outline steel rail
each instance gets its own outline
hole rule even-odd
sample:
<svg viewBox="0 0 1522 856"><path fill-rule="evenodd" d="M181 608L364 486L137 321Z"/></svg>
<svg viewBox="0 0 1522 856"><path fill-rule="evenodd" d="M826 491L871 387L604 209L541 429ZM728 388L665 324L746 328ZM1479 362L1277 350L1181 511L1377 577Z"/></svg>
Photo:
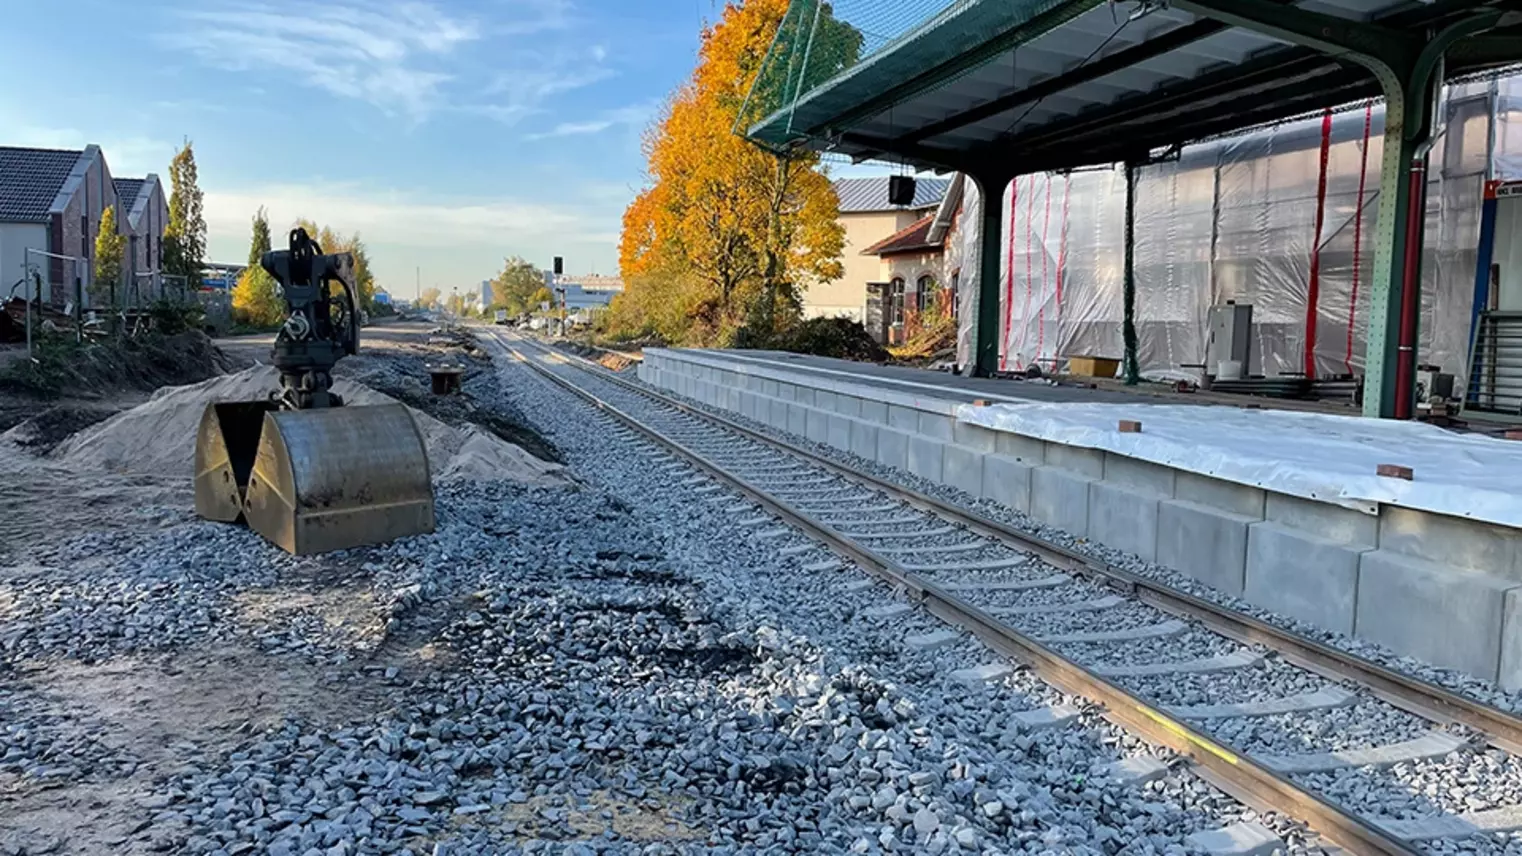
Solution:
<svg viewBox="0 0 1522 856"><path fill-rule="evenodd" d="M911 505L1037 557L1059 569L1083 575L1178 617L1193 619L1220 634L1244 643L1264 645L1294 664L1329 679L1353 681L1392 705L1438 723L1459 723L1482 733L1491 746L1522 756L1522 718L1436 684L1409 675L1147 577L1095 559L1035 535L888 480L855 469L624 378L578 356L544 348L603 379L827 469L858 484L892 494Z"/></svg>
<svg viewBox="0 0 1522 856"><path fill-rule="evenodd" d="M1303 822L1327 840L1353 854L1416 854L1420 851L1326 799L1304 789L1237 750L1059 654L975 606L854 541L827 524L814 519L676 440L667 437L595 394L552 371L499 339L499 343L530 369L744 495L825 545L828 549L870 571L903 591L937 617L970 631L990 647L1027 665L1041 678L1061 690L1097 704L1107 719L1153 744L1165 746L1189 758L1214 784L1246 803L1271 807ZM546 349L568 366L603 378L603 374L566 359L564 354ZM793 451L789 444L770 443L782 451ZM740 432L749 439L756 434L745 429ZM693 413L685 404L680 411Z"/></svg>

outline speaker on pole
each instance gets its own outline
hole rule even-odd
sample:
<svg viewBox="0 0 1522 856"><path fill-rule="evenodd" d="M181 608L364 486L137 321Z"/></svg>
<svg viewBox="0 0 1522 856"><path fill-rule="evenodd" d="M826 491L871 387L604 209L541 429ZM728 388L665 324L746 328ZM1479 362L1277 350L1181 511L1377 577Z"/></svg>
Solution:
<svg viewBox="0 0 1522 856"><path fill-rule="evenodd" d="M916 190L916 179L912 176L890 176L889 183L889 203L893 205L912 205Z"/></svg>

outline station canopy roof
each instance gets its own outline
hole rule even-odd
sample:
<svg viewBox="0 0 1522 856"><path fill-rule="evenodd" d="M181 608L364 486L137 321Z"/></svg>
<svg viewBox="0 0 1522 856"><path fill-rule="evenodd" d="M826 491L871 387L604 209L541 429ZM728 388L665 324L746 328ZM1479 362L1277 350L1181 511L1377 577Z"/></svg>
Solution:
<svg viewBox="0 0 1522 856"><path fill-rule="evenodd" d="M752 141L779 150L800 146L840 153L856 160L883 159L930 169L977 172L983 164L1018 173L1118 162L1208 137L1382 94L1372 72L1350 59L1193 13L1209 3L1062 0L793 0L742 113L741 127ZM1476 12L1503 7L1475 0L1301 0L1258 0L1253 5L1300 10L1422 37ZM1522 60L1512 14L1500 21L1508 26L1450 49L1444 72L1450 78Z"/></svg>

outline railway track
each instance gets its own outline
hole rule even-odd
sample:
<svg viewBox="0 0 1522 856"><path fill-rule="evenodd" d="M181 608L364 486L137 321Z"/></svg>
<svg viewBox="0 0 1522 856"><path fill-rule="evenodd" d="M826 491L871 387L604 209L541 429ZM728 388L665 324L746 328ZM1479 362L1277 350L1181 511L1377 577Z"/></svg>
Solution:
<svg viewBox="0 0 1522 856"><path fill-rule="evenodd" d="M1333 847L1360 854L1442 852L1484 839L1499 852L1522 852L1505 834L1522 828L1522 808L1504 805L1390 815L1342 804L1324 792L1341 777L1403 764L1435 764L1481 752L1514 755L1522 744L1522 721L1511 714L1079 554L945 502L857 470L618 376L589 361L495 330L492 334L517 360L748 500L732 508L764 540L789 534L773 520L779 519L821 545L789 548L803 560L824 549L885 579L915 605L974 634L989 647L1029 666L1051 685L1103 708L1105 717L1138 737L1181 754L1199 776L1246 803L1297 818ZM958 677L968 681L994 679L1009 668L994 662ZM949 631L906 640L911 645L943 645L958 635ZM1140 782L1161 771L1144 765L1126 772ZM1240 847L1250 848L1255 829L1234 829ZM877 610L884 621L910 606L900 602Z"/></svg>

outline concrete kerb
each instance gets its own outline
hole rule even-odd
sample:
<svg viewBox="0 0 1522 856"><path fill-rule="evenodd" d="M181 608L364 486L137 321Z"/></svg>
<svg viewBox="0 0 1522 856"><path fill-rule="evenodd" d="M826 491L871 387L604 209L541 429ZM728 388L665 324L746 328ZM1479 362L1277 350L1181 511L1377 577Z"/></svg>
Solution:
<svg viewBox="0 0 1522 856"><path fill-rule="evenodd" d="M1379 516L1106 453L962 423L954 418L960 402L874 385L866 398L858 385L753 362L742 364L685 352L670 360L654 348L637 371L643 381L680 392L694 389L690 370L716 368L734 372L735 390L754 390L763 380L788 401L751 392L697 396L777 427L1002 504L1069 532L1169 567L1221 591L1330 630L1380 642L1399 652L1500 682L1506 689L1522 689L1522 545L1514 530L1385 505Z"/></svg>

